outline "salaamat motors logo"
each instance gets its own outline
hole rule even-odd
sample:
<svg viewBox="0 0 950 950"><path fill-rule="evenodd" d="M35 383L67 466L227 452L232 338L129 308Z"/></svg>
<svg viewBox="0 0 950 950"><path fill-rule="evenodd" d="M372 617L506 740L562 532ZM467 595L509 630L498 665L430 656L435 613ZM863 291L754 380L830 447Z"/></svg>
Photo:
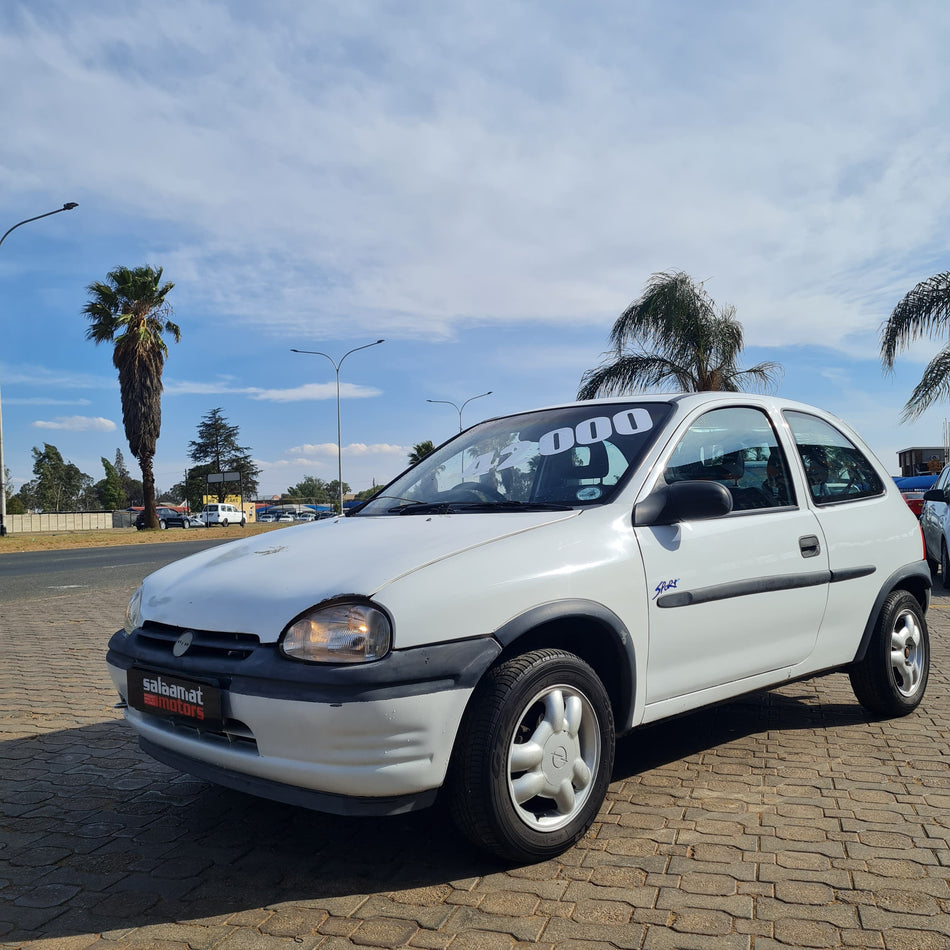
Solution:
<svg viewBox="0 0 950 950"><path fill-rule="evenodd" d="M202 686L188 687L166 682L161 676L153 678L143 678L142 683L143 699L144 705L156 711L175 714L196 720L205 720L205 708Z"/></svg>

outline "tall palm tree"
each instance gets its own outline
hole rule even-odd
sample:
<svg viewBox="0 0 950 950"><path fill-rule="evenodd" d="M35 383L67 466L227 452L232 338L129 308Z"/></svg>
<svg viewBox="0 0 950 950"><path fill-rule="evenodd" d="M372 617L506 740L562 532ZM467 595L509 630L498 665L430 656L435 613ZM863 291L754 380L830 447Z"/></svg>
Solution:
<svg viewBox="0 0 950 950"><path fill-rule="evenodd" d="M577 399L588 399L673 385L679 391L743 391L747 382L757 388L771 389L782 375L782 367L779 363L763 362L747 369L739 369L738 360L743 348L743 328L734 316L736 308L728 306L718 310L701 283L697 284L685 273L654 273L648 281L643 295L626 309L615 322L610 335L611 349L600 367L584 372Z"/></svg>
<svg viewBox="0 0 950 950"><path fill-rule="evenodd" d="M175 284L170 282L162 283L162 270L145 266L132 269L120 267L107 274L107 283L95 282L87 287L90 297L82 312L91 322L85 337L96 343L113 342L113 364L118 370L124 426L131 452L138 460L141 467L146 526L159 527L156 512L153 461L161 426L162 370L169 352L162 333L170 333L176 342L180 341L180 328L171 321L172 307L165 299Z"/></svg>
<svg viewBox="0 0 950 950"><path fill-rule="evenodd" d="M881 355L886 370L892 372L897 351L905 349L913 340L922 337L934 338L945 334L950 323L950 272L943 272L919 283L899 302L881 329ZM942 348L926 367L920 382L916 386L902 411L902 420L907 421L915 418L940 399L950 397L950 344Z"/></svg>

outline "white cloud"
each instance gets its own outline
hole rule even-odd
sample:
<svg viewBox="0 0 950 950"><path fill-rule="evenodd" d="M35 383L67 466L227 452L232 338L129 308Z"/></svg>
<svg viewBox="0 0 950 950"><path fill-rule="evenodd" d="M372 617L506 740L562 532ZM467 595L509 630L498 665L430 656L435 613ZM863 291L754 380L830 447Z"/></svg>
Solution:
<svg viewBox="0 0 950 950"><path fill-rule="evenodd" d="M90 431L95 432L108 432L116 430L116 424L110 420L100 417L70 416L72 417L61 417L48 421L38 420L33 422L32 427L49 430L60 430L78 432Z"/></svg>
<svg viewBox="0 0 950 950"><path fill-rule="evenodd" d="M237 386L224 382L170 381L165 383L164 390L166 395L172 396L191 395L243 395L255 400L278 402L298 402L336 399L336 383L307 384L285 389L266 389L258 387ZM382 391L376 388L347 383L340 383L340 398L371 398L381 395Z"/></svg>
<svg viewBox="0 0 950 950"><path fill-rule="evenodd" d="M56 399L48 397L32 397L28 398L8 398L4 400L4 404L8 406L16 405L31 406L82 406L91 404L90 399Z"/></svg>
<svg viewBox="0 0 950 950"><path fill-rule="evenodd" d="M950 9L927 7L927 30L913 11L894 5L804 3L767 14L741 4L629 5L609 2L593 8L460 4L444 11L417 4L409 15L357 3L352 10L286 5L283 16L262 18L254 7L169 2L159 26L144 6L108 11L62 3L15 7L0 38L0 54L10 74L31 77L4 107L7 126L23 129L0 145L2 177L10 192L59 178L67 158L71 178L116 202L109 211L175 221L175 247L163 256L185 300L300 340L346 330L449 337L464 324L518 320L592 325L633 298L651 270L682 268L710 283L715 299L737 304L750 344L776 345L822 341L834 347L879 321L914 250L940 234L950 206L943 179L950 148L947 125L934 117L949 90L941 55ZM98 120L106 110L117 127L134 128L149 115L149 149L134 135L101 139ZM297 399L291 390L255 398Z"/></svg>
<svg viewBox="0 0 950 950"><path fill-rule="evenodd" d="M293 402L317 400L336 399L336 383L326 383L324 384L305 384L294 388L249 391L252 399L280 402ZM340 383L340 398L371 398L381 395L381 391L375 388L345 383Z"/></svg>

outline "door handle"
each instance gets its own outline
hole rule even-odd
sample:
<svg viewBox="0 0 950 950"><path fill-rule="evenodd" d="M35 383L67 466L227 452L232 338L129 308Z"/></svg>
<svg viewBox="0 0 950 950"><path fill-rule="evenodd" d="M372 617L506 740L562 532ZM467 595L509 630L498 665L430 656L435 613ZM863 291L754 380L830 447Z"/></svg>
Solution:
<svg viewBox="0 0 950 950"><path fill-rule="evenodd" d="M815 535L807 535L799 538L799 546L802 557L807 558L815 557L820 555L821 551L819 538Z"/></svg>

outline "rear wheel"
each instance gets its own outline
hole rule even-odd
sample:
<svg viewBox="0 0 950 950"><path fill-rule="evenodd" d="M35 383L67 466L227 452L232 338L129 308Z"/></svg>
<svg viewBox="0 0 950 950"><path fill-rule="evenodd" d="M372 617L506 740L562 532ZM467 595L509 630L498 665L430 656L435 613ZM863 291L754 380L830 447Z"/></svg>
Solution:
<svg viewBox="0 0 950 950"><path fill-rule="evenodd" d="M868 710L884 716L893 717L905 715L913 711L922 700L928 680L930 659L929 636L924 613L917 599L907 591L898 590L892 592L884 602L864 658L850 672L851 685L858 700Z"/></svg>
<svg viewBox="0 0 950 950"><path fill-rule="evenodd" d="M584 835L596 817L610 780L614 757L614 725L610 700L598 676L587 664L569 652L551 649L532 652L506 661L489 672L473 696L459 733L449 783L451 809L459 829L476 845L504 859L531 863L546 860L566 851Z"/></svg>

